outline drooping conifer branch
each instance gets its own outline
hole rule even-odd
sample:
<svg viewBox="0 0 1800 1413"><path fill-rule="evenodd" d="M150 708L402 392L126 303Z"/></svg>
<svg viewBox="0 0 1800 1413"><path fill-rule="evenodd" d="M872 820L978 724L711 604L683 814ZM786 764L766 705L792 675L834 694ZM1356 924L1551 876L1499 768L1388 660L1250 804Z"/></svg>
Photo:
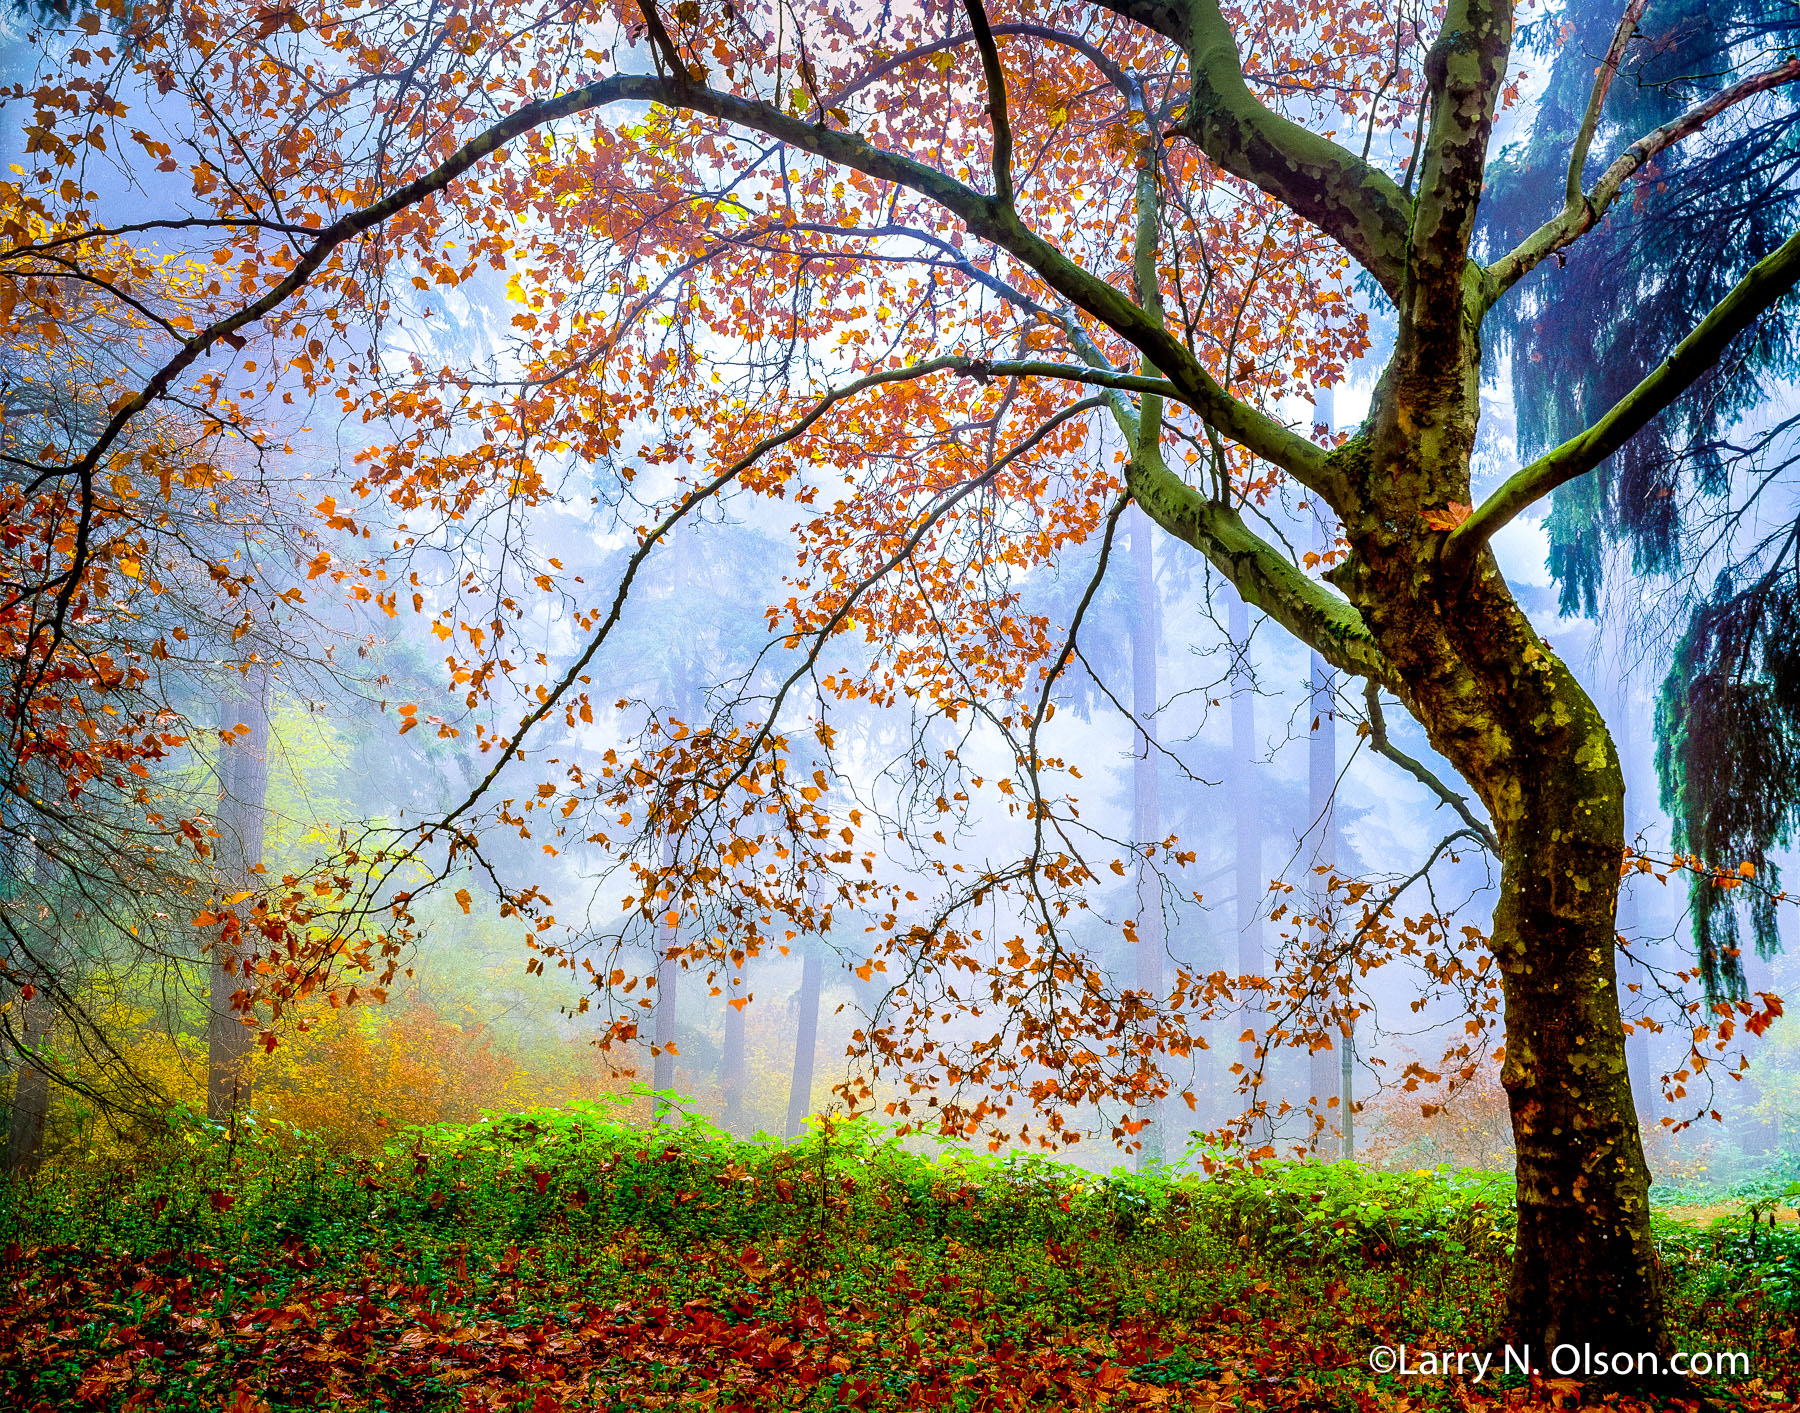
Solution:
<svg viewBox="0 0 1800 1413"><path fill-rule="evenodd" d="M1715 364L1729 344L1800 282L1800 235L1798 231L1771 255L1760 261L1668 356L1594 424L1514 474L1452 531L1445 545L1445 565L1455 579L1465 570L1471 556L1503 525L1556 488L1596 468Z"/></svg>

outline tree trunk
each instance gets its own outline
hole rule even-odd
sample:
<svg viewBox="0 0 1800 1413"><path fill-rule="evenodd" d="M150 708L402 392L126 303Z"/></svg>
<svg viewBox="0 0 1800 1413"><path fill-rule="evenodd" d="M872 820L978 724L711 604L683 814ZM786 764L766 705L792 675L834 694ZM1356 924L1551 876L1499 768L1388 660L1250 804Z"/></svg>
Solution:
<svg viewBox="0 0 1800 1413"><path fill-rule="evenodd" d="M657 964L653 1030L652 1123L658 1124L666 1121L671 1109L669 1098L675 1086L675 1063L678 1053L677 1010L681 965L671 954L678 941L675 926L665 925L663 932L663 948ZM673 861L673 842L665 838L663 845L663 865L666 871Z"/></svg>
<svg viewBox="0 0 1800 1413"><path fill-rule="evenodd" d="M803 953L801 985L799 989L796 1045L785 1131L789 1140L799 1136L810 1113L817 1042L822 980L822 957L809 945Z"/></svg>
<svg viewBox="0 0 1800 1413"><path fill-rule="evenodd" d="M1509 1096L1517 1164L1518 1234L1507 1316L1510 1339L1531 1345L1540 1364L1560 1342L1620 1353L1669 1353L1658 1264L1649 1226L1648 1178L1630 1086L1616 984L1614 923L1623 843L1623 781L1614 744L1590 698L1529 624L1485 549L1462 583L1440 584L1420 542L1395 516L1374 515L1358 521L1351 536L1357 554L1333 579L1347 588L1403 682L1404 696L1435 747L1472 784L1488 810L1501 847L1501 885L1489 942L1500 969L1507 1035L1502 1080ZM1398 484L1421 473L1402 464L1391 474Z"/></svg>
<svg viewBox="0 0 1800 1413"><path fill-rule="evenodd" d="M17 1071L4 1156L4 1171L17 1176L26 1176L35 1170L42 1159L42 1142L49 1105L49 1075L36 1059L38 1051L48 1038L54 1018L54 1007L49 997L40 989L32 999L23 1003L23 1021L20 1052L16 1057Z"/></svg>
<svg viewBox="0 0 1800 1413"><path fill-rule="evenodd" d="M1133 752L1134 839L1142 846L1162 836L1159 788L1157 633L1157 605L1151 521L1141 508L1133 506L1130 511L1130 551L1135 581L1135 609L1131 619L1132 663L1132 707L1136 729L1131 744ZM1159 1009L1164 997L1164 960L1166 933L1157 874L1140 855L1136 868L1136 985ZM1166 1144L1156 1100L1146 1097L1140 1101L1138 1117L1149 1124L1141 1133L1138 1167L1164 1162Z"/></svg>
<svg viewBox="0 0 1800 1413"><path fill-rule="evenodd" d="M1316 651L1311 656L1309 705L1310 725L1308 748L1308 828L1316 832L1303 889L1315 921L1314 932L1321 944L1330 943L1327 929L1332 901L1326 879L1317 869L1336 867L1339 843L1333 802L1336 780L1335 698L1332 671ZM1316 1156L1331 1156L1341 1143L1341 1125L1335 1122L1330 1100L1341 1087L1341 1065L1329 1037L1309 1053L1310 1098L1325 1125L1312 1138L1312 1150Z"/></svg>
<svg viewBox="0 0 1800 1413"><path fill-rule="evenodd" d="M738 1134L744 1128L743 1101L746 1079L745 1061L746 1041L744 1007L733 1003L744 1001L743 967L733 966L730 970L725 1000L720 1068L720 1083L722 1102L721 1124L729 1133Z"/></svg>
<svg viewBox="0 0 1800 1413"><path fill-rule="evenodd" d="M1260 797L1256 780L1255 684L1249 665L1250 633L1248 606L1234 590L1227 605L1228 633L1236 658L1232 672L1230 790L1233 799L1235 830L1235 878L1234 917L1237 939L1237 972L1242 977L1262 977L1266 964L1262 926L1262 902L1266 884L1263 868ZM1241 1043L1239 1061L1245 1074L1254 1073L1259 1063L1256 1054L1257 1042L1253 1039ZM1245 1031L1252 1031L1262 1022L1262 1006L1246 1004L1243 1017Z"/></svg>
<svg viewBox="0 0 1800 1413"><path fill-rule="evenodd" d="M1332 901L1325 876L1318 870L1338 868L1339 840L1334 804L1337 771L1335 672L1316 649L1309 656L1308 829L1317 832L1304 889L1317 925L1315 929L1322 944L1330 941L1326 928ZM1324 1123L1311 1140L1314 1156L1333 1157L1343 1142L1342 1101L1335 1115L1330 1100L1346 1088L1345 1077L1348 1072L1329 1040L1310 1052L1310 1099ZM1314 552L1323 557L1336 541L1335 521L1316 495L1310 498ZM1332 432L1335 421L1334 395L1330 389L1319 389L1315 395L1313 418L1315 431Z"/></svg>
<svg viewBox="0 0 1800 1413"><path fill-rule="evenodd" d="M1351 552L1327 577L1357 609L1381 656L1386 677L1439 753L1470 784L1488 812L1500 856L1501 880L1489 941L1505 1003L1504 1065L1516 1154L1518 1228L1504 1333L1545 1367L1556 1344L1585 1344L1614 1354L1670 1354L1660 1274L1649 1222L1648 1177L1631 1091L1616 983L1614 926L1624 837L1623 779L1613 742L1593 702L1520 610L1489 547L1445 558L1449 530L1439 521L1471 503L1471 459L1480 413L1479 293L1467 279L1462 256L1440 263L1460 237L1446 225L1410 259L1397 302L1403 311L1395 349L1360 432L1332 454L1328 476ZM1448 164L1479 162L1479 143L1441 145ZM1510 13L1495 8L1483 21L1501 53ZM1440 103L1432 121L1448 133L1469 115ZM1450 167L1421 176L1422 185L1451 181Z"/></svg>
<svg viewBox="0 0 1800 1413"><path fill-rule="evenodd" d="M248 734L240 732L220 747L220 786L218 859L220 882L228 894L260 892L260 874L253 871L262 863L270 729L267 667L253 662L238 685L220 696L220 730L248 726ZM207 1115L216 1122L226 1122L250 1100L249 1066L255 1037L243 1011L233 1005L233 996L244 988L239 955L223 935L211 951L209 1000ZM249 916L251 899L235 906L240 919Z"/></svg>
<svg viewBox="0 0 1800 1413"><path fill-rule="evenodd" d="M36 1057L49 1036L57 1013L42 971L58 967L58 949L40 937L37 950L25 948L21 939L30 927L29 889L39 862L35 851L26 841L29 833L18 824L11 790L0 792L0 903L15 915L8 929L7 977L15 986L32 985L35 993L29 1000L18 994L18 1049L12 1057L16 1075L0 1169L19 1177L30 1174L42 1160L42 1141L50 1100L49 1074ZM57 912L47 910L53 926Z"/></svg>
<svg viewBox="0 0 1800 1413"><path fill-rule="evenodd" d="M1638 723L1634 714L1635 694L1623 667L1624 646L1618 646L1620 659L1613 721L1624 783L1625 839L1633 843L1648 822L1644 808L1642 760L1638 750ZM1647 963L1649 943L1642 926L1641 887L1636 874L1622 879L1616 919L1617 930L1633 943L1633 955L1621 961L1621 1004L1633 1009L1641 1008L1652 979ZM1648 1030L1636 1026L1627 1040L1627 1055L1633 1094L1640 1122L1650 1119L1656 1112L1658 1097L1650 1054ZM1627 998L1627 985L1637 985L1637 995Z"/></svg>
<svg viewBox="0 0 1800 1413"><path fill-rule="evenodd" d="M1508 1308L1516 1332L1542 1347L1590 1341L1601 1349L1667 1351L1657 1258L1649 1227L1648 1179L1627 1067L1614 961L1614 906L1618 875L1617 857L1551 822L1610 812L1619 831L1618 790L1596 791L1594 777L1619 774L1609 748L1603 766L1574 789L1551 774L1520 780L1526 808L1542 824L1519 826L1508 838L1492 944L1503 968L1507 1041L1503 1080L1511 1101L1518 1186L1518 1243ZM1569 752L1564 761L1579 780L1584 768ZM1593 727L1604 741L1604 729L1588 707Z"/></svg>

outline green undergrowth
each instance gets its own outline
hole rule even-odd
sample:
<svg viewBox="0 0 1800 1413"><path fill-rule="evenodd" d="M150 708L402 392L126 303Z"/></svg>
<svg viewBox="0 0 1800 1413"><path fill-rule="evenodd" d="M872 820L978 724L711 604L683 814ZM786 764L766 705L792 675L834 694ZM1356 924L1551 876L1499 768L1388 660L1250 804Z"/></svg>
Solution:
<svg viewBox="0 0 1800 1413"><path fill-rule="evenodd" d="M592 1107L415 1131L374 1157L335 1157L297 1133L224 1135L194 1122L130 1165L45 1172L0 1203L0 1273L14 1296L0 1322L0 1407L276 1410L305 1407L559 1410L681 1407L1338 1407L1465 1406L1470 1390L1372 1376L1364 1361L1373 1345L1477 1349L1497 1319L1511 1249L1512 1183L1506 1176L1442 1171L1380 1173L1352 1164L1281 1164L1208 1176L1169 1170L1097 1176L1041 1158L917 1150L870 1122L832 1122L795 1144L734 1140L698 1120L645 1131ZM1747 1350L1756 1380L1720 1393L1750 1407L1798 1384L1790 1238L1764 1227L1702 1232L1661 1224L1681 1347Z"/></svg>

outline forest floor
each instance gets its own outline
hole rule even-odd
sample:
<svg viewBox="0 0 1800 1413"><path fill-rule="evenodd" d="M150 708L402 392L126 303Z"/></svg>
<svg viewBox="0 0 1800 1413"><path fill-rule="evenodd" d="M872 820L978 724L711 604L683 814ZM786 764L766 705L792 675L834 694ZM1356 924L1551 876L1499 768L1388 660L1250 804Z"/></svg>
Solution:
<svg viewBox="0 0 1800 1413"><path fill-rule="evenodd" d="M318 1408L418 1410L878 1409L1461 1410L1584 1405L1581 1386L1565 1379L1375 1374L1371 1350L1480 1351L1498 1310L1509 1250L1511 1181L1489 1174L1377 1173L1352 1165L1284 1165L1207 1182L1120 1173L1104 1179L1042 1161L918 1155L870 1125L841 1126L796 1145L736 1143L699 1124L651 1133L567 1112L422 1132L378 1158L334 1158L290 1137L225 1144L201 1130L177 1136L142 1160L53 1169L0 1198L0 1406L24 1410L129 1409L251 1413ZM1751 1373L1705 1384L1720 1408L1791 1409L1800 1393L1800 1229L1755 1224L1739 1205L1708 1227L1658 1221L1679 1349L1745 1352Z"/></svg>

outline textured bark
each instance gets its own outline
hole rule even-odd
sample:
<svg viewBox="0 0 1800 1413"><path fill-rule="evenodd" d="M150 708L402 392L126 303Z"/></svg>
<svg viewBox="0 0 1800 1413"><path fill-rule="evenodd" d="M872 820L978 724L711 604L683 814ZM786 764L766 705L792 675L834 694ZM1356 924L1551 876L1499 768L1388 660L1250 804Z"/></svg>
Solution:
<svg viewBox="0 0 1800 1413"><path fill-rule="evenodd" d="M817 1044L823 964L817 952L808 947L803 956L801 985L797 996L798 1008L796 1045L785 1131L790 1140L799 1136L810 1113Z"/></svg>
<svg viewBox="0 0 1800 1413"><path fill-rule="evenodd" d="M1403 684L1403 698L1435 747L1477 791L1500 839L1502 875L1490 942L1501 971L1507 1025L1503 1083L1509 1095L1517 1157L1519 1233L1507 1315L1512 1338L1542 1348L1569 1341L1620 1352L1668 1349L1657 1262L1649 1228L1648 1179L1626 1067L1614 961L1614 926L1624 828L1623 781L1616 750L1599 713L1572 674L1537 635L1485 549L1468 573L1445 578L1440 556L1444 535L1424 525L1416 507L1467 501L1480 348L1470 325L1466 328L1460 369L1407 365L1405 344L1380 386L1365 433L1338 454L1363 468L1358 482L1372 493L1344 517L1353 555L1331 575L1358 607Z"/></svg>
<svg viewBox="0 0 1800 1413"><path fill-rule="evenodd" d="M219 706L221 731L247 725L248 733L238 733L220 749L217 859L221 884L229 894L259 892L261 875L254 870L262 863L269 746L268 673L263 664L252 664L239 684L222 695ZM210 1119L224 1123L250 1102L249 1066L255 1034L232 999L243 987L237 952L222 938L210 955L207 1112ZM241 916L248 916L248 900L237 908Z"/></svg>

